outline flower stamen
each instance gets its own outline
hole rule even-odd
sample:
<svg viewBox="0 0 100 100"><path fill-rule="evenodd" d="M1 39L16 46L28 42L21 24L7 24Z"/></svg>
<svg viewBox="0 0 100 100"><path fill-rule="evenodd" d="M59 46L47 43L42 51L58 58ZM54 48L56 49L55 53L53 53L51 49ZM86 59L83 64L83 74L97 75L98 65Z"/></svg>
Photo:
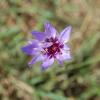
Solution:
<svg viewBox="0 0 100 100"><path fill-rule="evenodd" d="M44 48L45 55L46 53L50 58L54 57L55 59L55 55L58 53L61 53L61 50L59 50L63 48L63 44L62 44L59 42L57 37L55 38L50 37L52 38L48 38L44 41L48 42L52 42L52 45L50 47Z"/></svg>

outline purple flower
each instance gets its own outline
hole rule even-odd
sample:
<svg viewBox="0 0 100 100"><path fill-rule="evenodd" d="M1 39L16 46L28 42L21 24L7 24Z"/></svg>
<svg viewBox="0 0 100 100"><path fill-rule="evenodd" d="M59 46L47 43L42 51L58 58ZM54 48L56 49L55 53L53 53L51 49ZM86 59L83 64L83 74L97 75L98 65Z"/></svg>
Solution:
<svg viewBox="0 0 100 100"><path fill-rule="evenodd" d="M35 63L40 61L42 62L41 67L42 65L42 69L45 69L51 66L54 62L54 60L57 60L59 64L61 64L62 65L64 60L65 61L66 61L71 59L70 50L70 48L65 44L69 41L71 30L71 26L66 27L59 35L58 33L54 27L48 22L47 22L44 24L45 30L44 32L32 31L32 35L37 39L35 39L28 41L28 44L23 47L22 46L22 51L29 55L30 55L34 56L32 60L29 62L29 66L30 65L36 64Z"/></svg>

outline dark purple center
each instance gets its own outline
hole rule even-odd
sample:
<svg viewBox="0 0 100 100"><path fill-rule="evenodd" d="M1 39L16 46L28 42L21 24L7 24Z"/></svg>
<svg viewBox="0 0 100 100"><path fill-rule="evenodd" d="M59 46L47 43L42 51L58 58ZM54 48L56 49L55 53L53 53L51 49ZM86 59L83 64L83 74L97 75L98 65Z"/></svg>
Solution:
<svg viewBox="0 0 100 100"><path fill-rule="evenodd" d="M45 54L47 54L50 58L55 57L55 56L57 53L61 53L61 49L63 48L63 44L60 43L57 38L52 38L44 40L47 42L52 42L52 45L50 47L44 48L45 52Z"/></svg>

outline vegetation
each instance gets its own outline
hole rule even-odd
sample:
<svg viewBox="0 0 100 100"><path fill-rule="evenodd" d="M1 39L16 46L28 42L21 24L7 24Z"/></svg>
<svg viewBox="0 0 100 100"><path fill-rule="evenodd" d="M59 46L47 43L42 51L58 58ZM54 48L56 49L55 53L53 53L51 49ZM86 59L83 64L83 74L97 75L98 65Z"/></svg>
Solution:
<svg viewBox="0 0 100 100"><path fill-rule="evenodd" d="M100 0L0 0L0 100L100 100ZM71 35L71 39L69 42L72 54L73 60L69 62L65 62L63 67L62 67L55 63L52 67L45 71L42 72L38 62L32 69L29 69L27 63L31 58L23 53L20 48L25 44L29 38L33 38L30 32L35 29L43 31L43 25L45 21L49 21L60 31L66 27L66 26L70 25L74 28Z"/></svg>

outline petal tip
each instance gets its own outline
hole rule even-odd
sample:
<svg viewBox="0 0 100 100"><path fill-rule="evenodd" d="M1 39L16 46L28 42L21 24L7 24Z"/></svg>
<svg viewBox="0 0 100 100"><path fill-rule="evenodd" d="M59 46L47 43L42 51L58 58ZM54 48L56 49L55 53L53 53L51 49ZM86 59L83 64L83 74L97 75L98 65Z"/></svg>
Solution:
<svg viewBox="0 0 100 100"><path fill-rule="evenodd" d="M55 28L51 23L47 22L44 24L45 32L48 36L50 36L55 37L57 32Z"/></svg>
<svg viewBox="0 0 100 100"><path fill-rule="evenodd" d="M66 27L60 34L60 37L61 41L65 43L69 41L70 37L71 29L72 31L72 26L70 26Z"/></svg>
<svg viewBox="0 0 100 100"><path fill-rule="evenodd" d="M71 25L67 27L70 32L72 31L72 26Z"/></svg>

